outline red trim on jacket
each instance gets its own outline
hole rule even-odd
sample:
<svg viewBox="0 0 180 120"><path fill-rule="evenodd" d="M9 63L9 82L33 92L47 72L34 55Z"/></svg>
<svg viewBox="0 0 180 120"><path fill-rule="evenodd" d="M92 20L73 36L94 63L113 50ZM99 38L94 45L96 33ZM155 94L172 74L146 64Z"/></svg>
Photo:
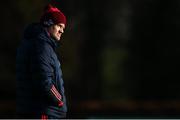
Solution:
<svg viewBox="0 0 180 120"><path fill-rule="evenodd" d="M57 90L54 85L53 85L51 89L51 91L59 101L61 101L61 97L62 98L58 91Z"/></svg>
<svg viewBox="0 0 180 120"><path fill-rule="evenodd" d="M57 90L53 84L52 88L59 97L61 100L62 98L60 94Z"/></svg>
<svg viewBox="0 0 180 120"><path fill-rule="evenodd" d="M41 120L48 120L48 116L43 114L41 116Z"/></svg>

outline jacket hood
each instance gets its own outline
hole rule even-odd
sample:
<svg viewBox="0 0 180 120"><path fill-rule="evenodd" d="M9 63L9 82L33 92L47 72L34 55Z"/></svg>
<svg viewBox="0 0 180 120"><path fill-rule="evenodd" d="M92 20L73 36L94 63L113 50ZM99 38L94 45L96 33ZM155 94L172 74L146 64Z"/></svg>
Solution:
<svg viewBox="0 0 180 120"><path fill-rule="evenodd" d="M25 28L24 33L24 38L26 39L30 39L38 37L38 35L39 35L43 32L43 28L40 24L36 23L33 23L29 25Z"/></svg>
<svg viewBox="0 0 180 120"><path fill-rule="evenodd" d="M36 38L40 38L40 40L44 41L45 43L45 41L52 45L52 46L54 49L60 45L55 41L55 40L50 37L49 37L47 32L43 27L41 24L37 23L33 23L29 25L28 25L25 30L24 33L24 39L27 40L35 40Z"/></svg>

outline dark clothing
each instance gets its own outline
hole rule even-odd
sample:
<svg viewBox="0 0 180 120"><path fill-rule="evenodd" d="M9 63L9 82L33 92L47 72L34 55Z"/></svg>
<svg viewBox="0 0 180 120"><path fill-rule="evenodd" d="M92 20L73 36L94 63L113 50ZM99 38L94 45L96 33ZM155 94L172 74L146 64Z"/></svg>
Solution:
<svg viewBox="0 0 180 120"><path fill-rule="evenodd" d="M20 45L17 50L16 66L17 84L17 112L18 116L27 116L27 118L39 118L43 114L44 114L58 118L64 117L67 111L66 101L63 84L62 73L60 66L60 63L56 55L55 51L57 44L54 39L49 36L47 32L41 25L37 23L38 24L32 24L28 26L24 33L23 39ZM63 102L63 106L59 106L59 102Z"/></svg>

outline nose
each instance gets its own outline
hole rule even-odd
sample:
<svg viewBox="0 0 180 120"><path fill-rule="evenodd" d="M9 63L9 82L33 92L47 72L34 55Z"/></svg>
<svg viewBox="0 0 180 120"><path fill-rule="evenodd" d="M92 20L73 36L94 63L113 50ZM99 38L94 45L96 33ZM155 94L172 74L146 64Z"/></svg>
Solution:
<svg viewBox="0 0 180 120"><path fill-rule="evenodd" d="M64 31L65 30L61 29L60 28L59 33L64 33Z"/></svg>

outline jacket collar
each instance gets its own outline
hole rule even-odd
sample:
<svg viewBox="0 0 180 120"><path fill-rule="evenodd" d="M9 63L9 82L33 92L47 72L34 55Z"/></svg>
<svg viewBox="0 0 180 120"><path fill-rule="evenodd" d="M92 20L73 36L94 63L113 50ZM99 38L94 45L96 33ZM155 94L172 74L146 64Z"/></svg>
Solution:
<svg viewBox="0 0 180 120"><path fill-rule="evenodd" d="M45 41L49 43L53 48L55 50L58 46L58 42L57 44L56 40L51 37L50 36L48 32L44 27L43 30L41 34L39 34L39 38L40 38Z"/></svg>

